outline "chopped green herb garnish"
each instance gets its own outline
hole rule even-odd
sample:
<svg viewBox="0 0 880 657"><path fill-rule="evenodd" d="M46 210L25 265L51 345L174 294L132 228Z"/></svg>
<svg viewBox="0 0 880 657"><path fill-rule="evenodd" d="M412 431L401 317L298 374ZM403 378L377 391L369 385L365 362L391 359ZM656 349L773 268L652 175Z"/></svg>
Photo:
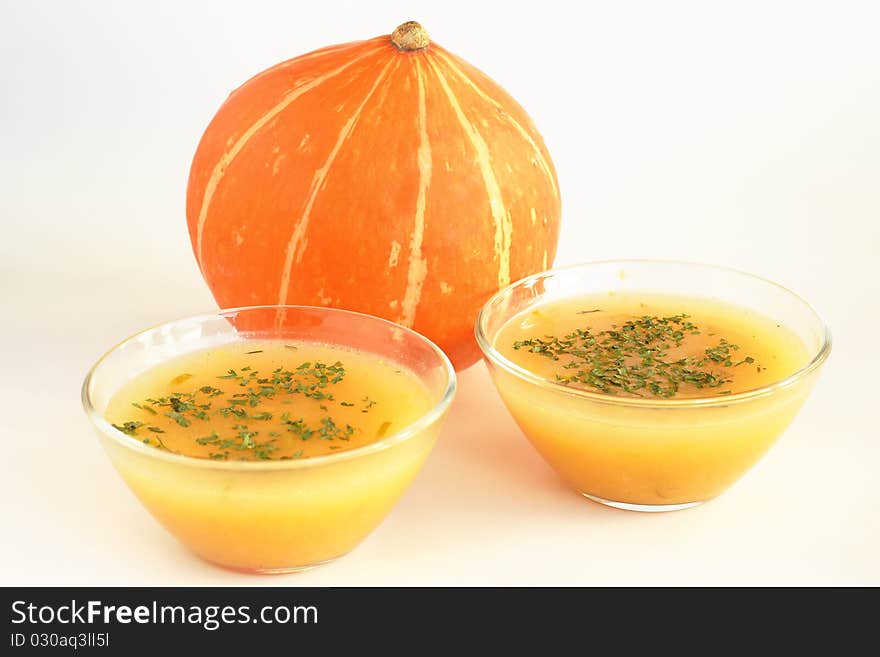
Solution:
<svg viewBox="0 0 880 657"><path fill-rule="evenodd" d="M232 391L211 385L193 386L192 392L181 390L157 399L149 398L132 406L153 415L163 415L184 429L191 427L194 421L210 422L212 417L233 418L238 422L229 430L218 430L194 439L196 444L213 448L207 458L222 460L233 458L266 460L273 458L283 442L291 437L304 441L316 438L332 441L349 441L357 430L349 424L338 424L330 414L336 402L343 407L355 407L353 402L337 402L331 388L345 379L346 370L340 361L331 364L318 361L305 361L291 371L281 366L264 375L247 364L228 370L216 379L237 383ZM294 408L308 399L319 402L318 407L325 416L311 426L303 419L286 412L277 417L275 413L259 408L267 399L275 399ZM166 434L167 429L152 423L144 428L152 433L143 443L167 449L158 434ZM130 421L114 427L130 435L135 435L145 423L138 421ZM171 380L171 385L178 386L194 377L186 372ZM365 396L363 411L367 412L377 402ZM305 450L296 450L289 458L301 458ZM254 349L246 354L262 353L263 349ZM260 431L256 429L252 422L261 422ZM285 345L290 350L298 349L293 345ZM262 432L269 440L260 440Z"/></svg>
<svg viewBox="0 0 880 657"><path fill-rule="evenodd" d="M179 425L183 427L187 427L190 426L191 422L188 418L181 413L173 410L165 413L164 415L172 419Z"/></svg>
<svg viewBox="0 0 880 657"><path fill-rule="evenodd" d="M732 359L739 346L722 339L714 346L705 349L701 355L669 359L669 349L682 346L687 335L700 334L699 327L691 322L686 314L662 317L644 315L638 319L627 321L621 326L612 324L610 329L595 332L589 327L578 329L562 337L550 336L517 341L512 346L558 361L566 374L556 373L556 381L565 384L580 384L603 393L616 394L620 391L638 396L650 395L671 399L685 383L698 388L719 388L733 380L717 367L735 367L745 363L755 363L754 358L748 356L736 362Z"/></svg>
<svg viewBox="0 0 880 657"><path fill-rule="evenodd" d="M135 402L132 402L132 405L135 407L148 412L151 414L156 415L157 411L150 406L146 404L139 404Z"/></svg>
<svg viewBox="0 0 880 657"><path fill-rule="evenodd" d="M129 435L134 436L136 433L139 427L143 426L144 422L132 421L128 421L120 425L113 424L112 426L117 429Z"/></svg>

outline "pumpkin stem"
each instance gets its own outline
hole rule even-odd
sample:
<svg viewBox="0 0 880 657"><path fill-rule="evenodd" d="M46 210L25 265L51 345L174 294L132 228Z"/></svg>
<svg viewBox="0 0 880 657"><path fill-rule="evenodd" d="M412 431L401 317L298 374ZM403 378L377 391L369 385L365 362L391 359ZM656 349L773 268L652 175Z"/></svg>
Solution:
<svg viewBox="0 0 880 657"><path fill-rule="evenodd" d="M430 43L430 39L426 30L417 21L408 21L397 27L391 35L390 40L399 51L415 51L425 49Z"/></svg>

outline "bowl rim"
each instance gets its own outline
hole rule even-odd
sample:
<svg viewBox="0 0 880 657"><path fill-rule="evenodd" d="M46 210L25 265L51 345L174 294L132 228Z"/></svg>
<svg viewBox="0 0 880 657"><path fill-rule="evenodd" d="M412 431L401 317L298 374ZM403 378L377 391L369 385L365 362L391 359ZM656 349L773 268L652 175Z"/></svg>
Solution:
<svg viewBox="0 0 880 657"><path fill-rule="evenodd" d="M831 331L826 319L805 299L788 288L770 279L736 268L694 261L671 259L641 258L615 258L582 262L540 272L515 281L492 295L480 309L475 322L475 335L478 345L487 361L530 383L567 395L599 403L622 407L641 408L674 408L726 406L770 395L779 390L793 385L820 367L829 356L832 344ZM508 359L496 349L485 333L483 325L491 306L518 288L527 286L539 280L595 266L616 264L623 265L636 265L679 266L709 269L745 277L776 288L789 295L802 304L812 313L822 327L822 341L817 351L807 364L788 376L760 387L728 395L719 395L678 399L666 399L617 397L603 393L571 387L538 375ZM515 315L511 315L502 322L503 326Z"/></svg>
<svg viewBox="0 0 880 657"><path fill-rule="evenodd" d="M442 418L451 404L457 388L456 373L449 358L433 341L412 329L379 317L354 311L327 307L290 304L266 304L227 308L186 316L156 324L128 336L104 352L87 373L81 388L81 400L87 416L97 430L121 446L148 457L178 465L216 470L253 471L270 471L308 469L335 464L380 452L413 438ZM319 311L350 316L353 322L366 320L380 323L401 331L429 346L445 369L447 379L445 388L439 400L427 411L418 418L398 431L377 441L351 449L334 453L300 459L240 461L215 460L170 452L142 443L114 427L93 405L90 387L100 367L113 353L143 336L183 322L200 322L248 311L268 309L291 311Z"/></svg>

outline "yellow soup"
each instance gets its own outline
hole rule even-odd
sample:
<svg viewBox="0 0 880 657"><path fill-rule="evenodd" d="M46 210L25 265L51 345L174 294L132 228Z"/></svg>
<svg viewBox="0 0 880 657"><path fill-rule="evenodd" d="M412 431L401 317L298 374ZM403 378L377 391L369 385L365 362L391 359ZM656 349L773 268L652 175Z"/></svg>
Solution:
<svg viewBox="0 0 880 657"><path fill-rule="evenodd" d="M292 570L332 559L348 551L379 523L419 470L436 437L437 422L414 438L367 447L408 427L432 408L431 394L414 372L372 354L316 343L245 340L186 354L162 363L132 379L113 396L104 413L106 419L144 448L131 451L109 440L104 443L124 479L154 516L184 543L205 559L234 568L259 571ZM348 458L344 453L366 447Z"/></svg>
<svg viewBox="0 0 880 657"><path fill-rule="evenodd" d="M495 349L509 361L548 382L543 386L501 371L495 372L495 381L508 408L534 445L563 478L587 496L621 505L669 507L707 500L719 494L759 459L794 416L808 392L807 386L793 386L783 394L737 396L781 381L807 364L809 355L805 344L789 329L748 309L699 298L610 293L548 302L515 315L500 328L494 342Z"/></svg>

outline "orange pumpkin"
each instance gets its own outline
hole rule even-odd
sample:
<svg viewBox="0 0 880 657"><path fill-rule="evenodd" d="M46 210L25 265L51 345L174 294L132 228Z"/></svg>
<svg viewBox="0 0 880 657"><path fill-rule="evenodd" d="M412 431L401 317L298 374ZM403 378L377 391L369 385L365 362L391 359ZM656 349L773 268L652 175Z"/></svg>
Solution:
<svg viewBox="0 0 880 657"><path fill-rule="evenodd" d="M187 194L187 219L194 251L204 277L221 307L261 304L326 305L374 314L410 327L436 341L460 370L478 359L472 326L480 306L501 286L550 266L556 254L561 202L554 167L542 139L525 111L500 87L480 71L429 40L424 28L413 22L402 24L392 35L325 48L276 65L250 79L231 94L208 126L193 160Z"/></svg>

